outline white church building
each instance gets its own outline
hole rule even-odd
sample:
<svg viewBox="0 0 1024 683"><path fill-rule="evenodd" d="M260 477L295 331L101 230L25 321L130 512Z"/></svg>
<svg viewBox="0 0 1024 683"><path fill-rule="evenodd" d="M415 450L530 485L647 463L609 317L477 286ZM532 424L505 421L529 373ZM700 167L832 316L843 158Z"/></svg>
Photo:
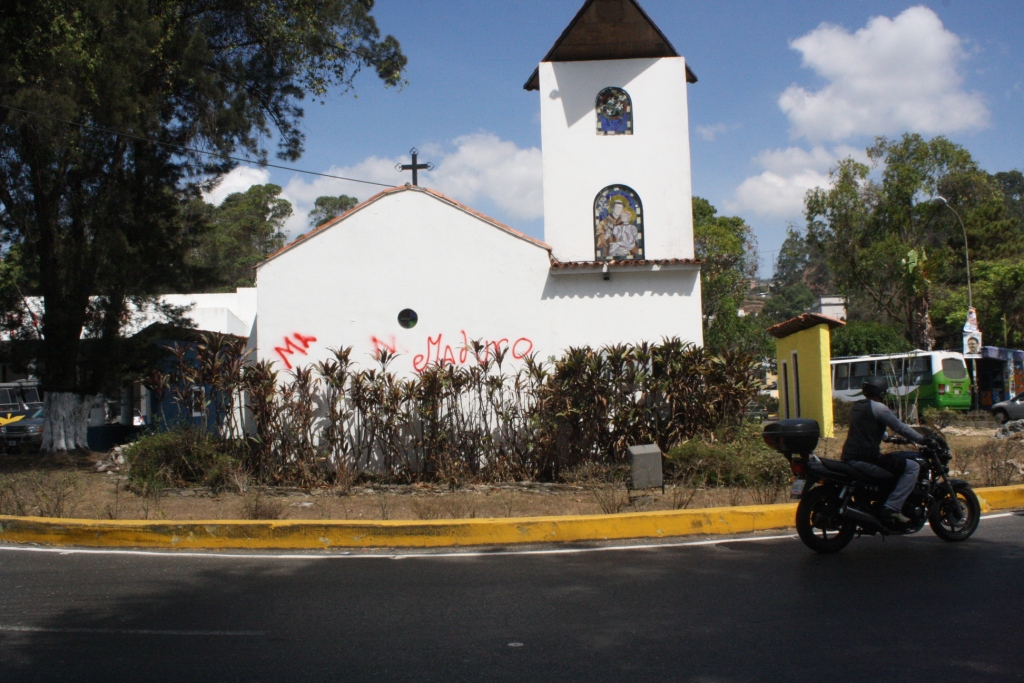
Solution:
<svg viewBox="0 0 1024 683"><path fill-rule="evenodd" d="M671 336L702 345L699 263L694 259L687 101L687 84L696 80L685 61L634 0L588 0L525 84L539 95L543 161L544 241L532 238L431 189L412 184L387 189L280 250L257 267L256 321L249 341L259 359L272 361L280 372L331 357L330 348L353 346L352 361L371 368L381 348L399 354L391 369L404 373L417 373L433 363L471 364L483 358L469 349L471 340L484 342L485 354L504 351L506 363L517 364L530 353L546 359L572 346L651 341Z"/></svg>

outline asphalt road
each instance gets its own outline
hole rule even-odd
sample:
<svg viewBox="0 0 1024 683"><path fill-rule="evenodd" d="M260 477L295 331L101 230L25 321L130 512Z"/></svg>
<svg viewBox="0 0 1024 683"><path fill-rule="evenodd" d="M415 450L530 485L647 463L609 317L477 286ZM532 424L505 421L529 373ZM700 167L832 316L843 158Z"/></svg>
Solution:
<svg viewBox="0 0 1024 683"><path fill-rule="evenodd" d="M545 554L482 554L459 556L289 558L151 554L38 552L0 547L0 681L299 681L816 681L1024 681L1024 515L985 519L975 537L963 544L945 544L926 530L915 537L859 539L837 556L815 556L793 538L703 545Z"/></svg>

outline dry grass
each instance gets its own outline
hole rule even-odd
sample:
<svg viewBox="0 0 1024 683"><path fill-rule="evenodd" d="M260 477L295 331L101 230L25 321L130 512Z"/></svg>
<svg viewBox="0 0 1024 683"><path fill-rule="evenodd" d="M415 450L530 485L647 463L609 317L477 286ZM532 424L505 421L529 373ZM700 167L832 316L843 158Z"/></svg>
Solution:
<svg viewBox="0 0 1024 683"><path fill-rule="evenodd" d="M72 517L82 499L80 476L76 471L47 471L33 470L10 475L3 475L0 479L0 514L24 516L63 517Z"/></svg>
<svg viewBox="0 0 1024 683"><path fill-rule="evenodd" d="M121 475L94 472L93 464L100 456L90 458L32 459L0 459L0 514L70 516L98 519L308 519L313 520L438 519L605 514L641 510L671 510L754 504L772 499L779 503L777 492L766 489L706 486L680 472L668 485L664 495L659 491L632 497L621 480L621 470L584 468L572 475L566 484L472 485L453 492L447 487L425 485L372 487L351 485L302 491L294 489L255 493L244 480L233 481L227 489L214 493L207 489L165 490L147 498L127 489ZM948 436L955 457L951 465L954 472L979 486L1023 482L1024 440L993 440L989 429ZM835 438L821 440L817 453L824 457L837 458L846 434L838 430Z"/></svg>
<svg viewBox="0 0 1024 683"><path fill-rule="evenodd" d="M446 519L603 514L643 510L668 510L681 508L680 500L692 508L756 503L753 492L746 489L714 488L685 488L668 484L665 495L656 490L632 497L622 484L522 485L472 486L453 492L446 487L423 486L335 489L260 491L251 488L213 492L207 489L163 490L160 495L143 496L127 488L120 476L88 471L58 471L14 474L16 481L78 482L58 490L76 494L56 498L62 505L25 503L28 488L21 484L17 507L1 494L0 511L4 514L40 514L44 512L94 519L304 519L313 520ZM10 482L13 476L0 474L0 480Z"/></svg>
<svg viewBox="0 0 1024 683"><path fill-rule="evenodd" d="M261 491L253 489L243 494L240 512L240 518L250 520L277 520L283 517L286 505L282 500L265 495Z"/></svg>

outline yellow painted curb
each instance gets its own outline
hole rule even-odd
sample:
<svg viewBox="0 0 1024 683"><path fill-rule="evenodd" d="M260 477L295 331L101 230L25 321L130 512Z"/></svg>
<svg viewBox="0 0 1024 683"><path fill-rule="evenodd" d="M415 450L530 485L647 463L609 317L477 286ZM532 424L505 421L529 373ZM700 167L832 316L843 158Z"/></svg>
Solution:
<svg viewBox="0 0 1024 683"><path fill-rule="evenodd" d="M133 547L203 549L301 549L402 547L418 548L655 538L701 534L733 534L792 527L797 504L785 504L602 515L432 521L252 521L230 520L187 521L93 520L0 516L0 542L93 547ZM1024 485L977 489L989 509L1024 508Z"/></svg>

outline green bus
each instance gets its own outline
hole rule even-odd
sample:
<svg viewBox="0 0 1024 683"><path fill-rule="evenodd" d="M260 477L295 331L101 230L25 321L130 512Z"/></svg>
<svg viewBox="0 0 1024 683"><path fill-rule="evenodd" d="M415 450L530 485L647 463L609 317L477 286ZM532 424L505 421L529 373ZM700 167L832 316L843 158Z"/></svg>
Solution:
<svg viewBox="0 0 1024 683"><path fill-rule="evenodd" d="M879 354L866 356L834 358L831 362L833 399L848 402L856 401L862 398L861 386L868 377L883 376L888 379L890 387L889 391L893 399L923 408L928 407L969 410L971 406L971 384L962 354L954 351L917 351L900 354Z"/></svg>

